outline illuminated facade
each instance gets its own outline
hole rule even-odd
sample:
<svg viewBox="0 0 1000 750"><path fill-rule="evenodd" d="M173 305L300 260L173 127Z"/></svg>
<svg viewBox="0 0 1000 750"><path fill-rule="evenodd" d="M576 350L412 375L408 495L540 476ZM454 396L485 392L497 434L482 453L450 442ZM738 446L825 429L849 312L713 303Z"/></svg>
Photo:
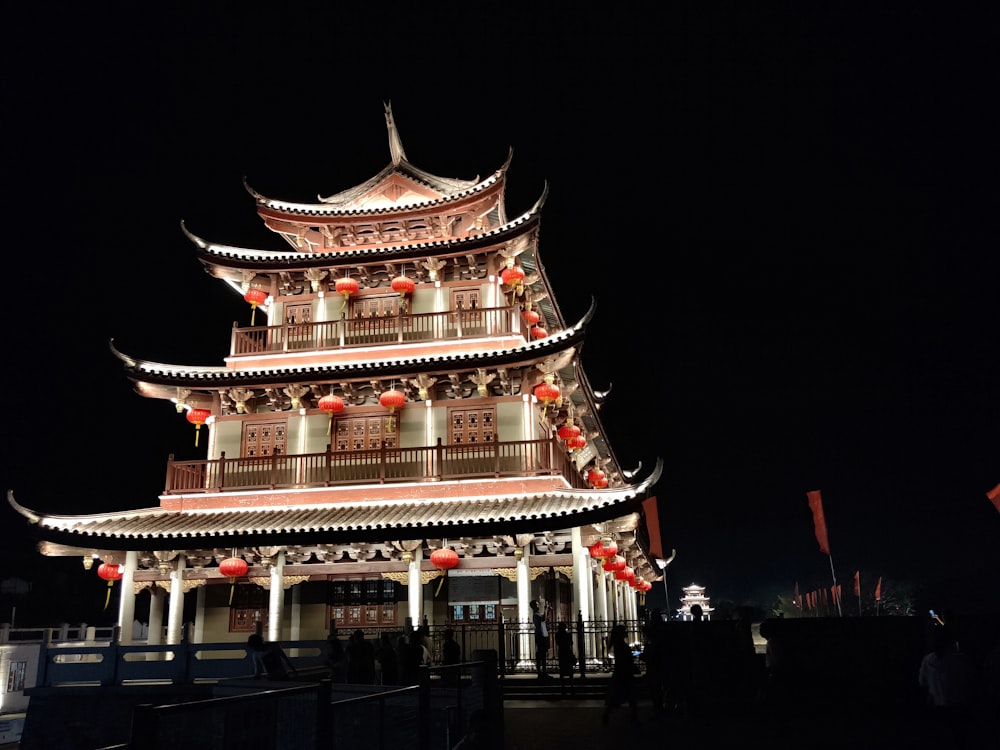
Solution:
<svg viewBox="0 0 1000 750"><path fill-rule="evenodd" d="M587 549L602 539L612 539L640 581L655 579L643 507L661 473L660 461L641 479L618 463L597 413L606 394L590 387L579 354L593 309L578 321L564 321L539 257L539 224L545 193L524 213L508 218L504 198L509 160L483 180L441 178L409 163L389 106L385 109L391 162L371 180L307 204L266 197L246 185L264 225L289 244L286 250L241 248L212 242L184 229L204 270L246 300L247 326L233 327L230 350L219 366L165 364L113 349L139 395L165 403L163 419L187 419L198 458L168 461L164 491L154 507L73 517L47 515L8 495L10 504L36 529L43 555L77 556L120 573L119 623L131 626L139 597L149 597L149 639L180 640L186 597L194 598L194 638L200 642L235 641L260 626L270 640L323 638L329 626L395 628L407 621L445 624L530 620L529 599L546 599L559 619L635 619L637 589L602 569Z"/></svg>

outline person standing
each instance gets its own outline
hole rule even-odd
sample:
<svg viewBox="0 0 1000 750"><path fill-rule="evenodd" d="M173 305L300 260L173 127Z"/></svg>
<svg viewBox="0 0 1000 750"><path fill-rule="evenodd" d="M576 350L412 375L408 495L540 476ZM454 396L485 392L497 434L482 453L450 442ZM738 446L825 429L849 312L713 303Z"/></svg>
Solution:
<svg viewBox="0 0 1000 750"><path fill-rule="evenodd" d="M569 692L573 693L574 668L576 664L576 656L574 652L572 635L564 622L560 622L557 627L555 635L561 692L565 694L568 688Z"/></svg>
<svg viewBox="0 0 1000 750"><path fill-rule="evenodd" d="M441 650L442 662L442 666L449 667L442 672L443 682L452 686L457 685L459 678L459 669L457 665L461 664L462 656L462 651L461 647L455 639L453 628L446 628L443 632L443 638Z"/></svg>
<svg viewBox="0 0 1000 750"><path fill-rule="evenodd" d="M359 628L354 630L346 648L347 668L347 683L352 684L359 684L370 685L375 684L375 649L372 643L366 639L363 631Z"/></svg>
<svg viewBox="0 0 1000 750"><path fill-rule="evenodd" d="M376 657L380 665L381 685L399 685L399 675L397 651L390 637L389 633L383 632L380 637L379 645L376 650Z"/></svg>
<svg viewBox="0 0 1000 750"><path fill-rule="evenodd" d="M631 720L634 725L639 724L636 682L636 667L631 647L626 639L626 627L622 624L617 624L612 627L609 637L609 645L614 661L612 674L605 700L605 706L602 718L604 725L609 723L612 709L618 707L624 702L628 702Z"/></svg>
<svg viewBox="0 0 1000 750"><path fill-rule="evenodd" d="M265 676L269 680L287 680L290 675L295 675L296 671L291 661L278 643L265 643L261 635L254 633L248 637L247 641L254 668L253 679L260 679Z"/></svg>
<svg viewBox="0 0 1000 750"><path fill-rule="evenodd" d="M545 615L546 613L540 610L539 602L535 600L530 600L529 605L532 611L532 620L535 650L535 669L538 679L552 679L546 669L546 663L548 647L548 629Z"/></svg>

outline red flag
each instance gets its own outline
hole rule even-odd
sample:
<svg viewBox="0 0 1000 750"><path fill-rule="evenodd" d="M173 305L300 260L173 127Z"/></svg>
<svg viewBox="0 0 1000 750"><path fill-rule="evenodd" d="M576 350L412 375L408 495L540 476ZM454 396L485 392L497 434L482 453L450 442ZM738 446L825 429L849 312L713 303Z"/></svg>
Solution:
<svg viewBox="0 0 1000 750"><path fill-rule="evenodd" d="M839 602L839 586L835 585L831 587L831 603L835 605Z"/></svg>
<svg viewBox="0 0 1000 750"><path fill-rule="evenodd" d="M882 579L883 578L879 577L875 591L875 601L880 601L881 597L881 591Z"/></svg>
<svg viewBox="0 0 1000 750"><path fill-rule="evenodd" d="M993 489L986 493L986 495L991 501L999 512L1000 510L1000 483L993 488Z"/></svg>
<svg viewBox="0 0 1000 750"><path fill-rule="evenodd" d="M821 551L825 554L830 555L827 531L822 503L821 492L817 490L807 492L808 502L813 514L814 526L815 535Z"/></svg>
<svg viewBox="0 0 1000 750"><path fill-rule="evenodd" d="M856 571L854 578L854 596L860 596L860 582L859 571Z"/></svg>
<svg viewBox="0 0 1000 750"><path fill-rule="evenodd" d="M658 516L658 505L656 497L648 497L642 504L646 519L646 525L649 537L650 544L649 551L650 556L661 559L664 557L662 550L660 531L660 526Z"/></svg>

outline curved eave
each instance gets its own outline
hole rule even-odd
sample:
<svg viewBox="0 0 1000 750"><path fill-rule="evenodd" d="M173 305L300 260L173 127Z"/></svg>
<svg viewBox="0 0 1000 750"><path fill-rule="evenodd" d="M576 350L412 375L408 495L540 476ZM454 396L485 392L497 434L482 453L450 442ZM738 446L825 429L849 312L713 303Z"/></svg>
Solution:
<svg viewBox="0 0 1000 750"><path fill-rule="evenodd" d="M291 219L306 217L313 218L358 218L382 216L442 207L473 197L497 187L502 188L509 162L483 180L462 180L438 177L422 170L405 161L398 166L390 164L376 175L360 185L328 198L318 197L319 203L304 203L285 201L264 196L245 183L246 188L254 198L259 209L264 208ZM398 175L425 188L441 194L439 198L413 202L398 206L372 207L346 207L366 194L393 175Z"/></svg>
<svg viewBox="0 0 1000 750"><path fill-rule="evenodd" d="M49 515L19 505L9 490L7 498L13 509L35 527L38 535L48 541L73 546L128 550L147 547L176 549L186 544L201 544L210 539L213 546L307 543L311 542L382 541L394 539L519 532L607 522L635 511L659 478L663 464L659 459L653 473L640 483L611 490L571 490L527 495L381 502L349 503L331 505L187 512L152 508L123 512L77 516Z"/></svg>
<svg viewBox="0 0 1000 750"><path fill-rule="evenodd" d="M183 366L144 360L130 356L118 350L110 340L109 345L113 354L122 361L130 378L152 384L208 389L215 389L234 386L262 386L283 384L292 381L333 381L367 379L379 379L451 369L489 368L542 361L579 344L583 341L587 325L593 317L595 308L593 303L588 312L576 325L519 347L490 352L408 358L377 362L363 362L333 366L298 366L236 371L226 367Z"/></svg>
<svg viewBox="0 0 1000 750"><path fill-rule="evenodd" d="M468 237L411 244L369 247L339 248L328 252L316 253L289 251L269 251L228 246L205 241L185 228L185 234L196 244L198 258L205 266L227 269L250 269L260 272L274 272L309 269L321 265L354 265L379 262L402 262L434 256L468 254L521 236L538 225L543 199L539 199L531 210L495 229Z"/></svg>

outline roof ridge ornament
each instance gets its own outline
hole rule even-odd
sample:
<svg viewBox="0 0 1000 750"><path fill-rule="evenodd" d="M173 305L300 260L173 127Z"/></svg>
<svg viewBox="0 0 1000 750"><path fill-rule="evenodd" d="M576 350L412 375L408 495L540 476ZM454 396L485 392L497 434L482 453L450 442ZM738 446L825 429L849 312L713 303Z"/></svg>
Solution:
<svg viewBox="0 0 1000 750"><path fill-rule="evenodd" d="M397 166L402 162L407 160L394 119L391 106L391 101L384 103L386 124L388 133L390 154L393 166Z"/></svg>

